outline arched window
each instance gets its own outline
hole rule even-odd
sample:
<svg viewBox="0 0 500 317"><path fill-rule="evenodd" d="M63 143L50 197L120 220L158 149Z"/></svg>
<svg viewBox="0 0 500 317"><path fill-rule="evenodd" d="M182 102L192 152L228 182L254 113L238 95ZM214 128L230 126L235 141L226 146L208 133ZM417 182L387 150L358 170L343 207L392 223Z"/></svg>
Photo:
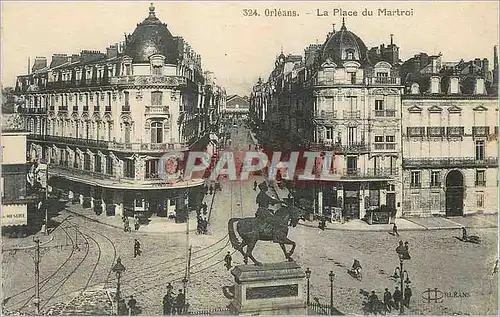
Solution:
<svg viewBox="0 0 500 317"><path fill-rule="evenodd" d="M346 59L349 60L354 60L354 50L346 50Z"/></svg>
<svg viewBox="0 0 500 317"><path fill-rule="evenodd" d="M161 122L152 122L151 125L151 143L163 143L163 123Z"/></svg>

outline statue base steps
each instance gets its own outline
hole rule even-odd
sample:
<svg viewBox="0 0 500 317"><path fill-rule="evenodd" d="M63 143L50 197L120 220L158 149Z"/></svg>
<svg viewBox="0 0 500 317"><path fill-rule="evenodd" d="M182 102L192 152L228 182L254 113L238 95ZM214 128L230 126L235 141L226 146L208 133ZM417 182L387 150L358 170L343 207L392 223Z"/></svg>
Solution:
<svg viewBox="0 0 500 317"><path fill-rule="evenodd" d="M306 302L304 296L305 274L301 267L295 262L282 262L280 263L264 264L263 266L245 265L236 266L231 272L235 279L235 285L234 298L229 307L232 315L307 315Z"/></svg>

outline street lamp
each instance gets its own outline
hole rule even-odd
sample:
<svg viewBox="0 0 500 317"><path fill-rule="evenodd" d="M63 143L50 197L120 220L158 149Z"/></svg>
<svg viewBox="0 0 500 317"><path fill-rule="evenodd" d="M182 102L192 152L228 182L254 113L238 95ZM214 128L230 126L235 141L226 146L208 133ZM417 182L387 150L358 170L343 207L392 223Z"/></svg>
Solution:
<svg viewBox="0 0 500 317"><path fill-rule="evenodd" d="M307 281L307 302L306 300L307 306L309 306L310 302L310 283L311 271L308 267L305 272Z"/></svg>
<svg viewBox="0 0 500 317"><path fill-rule="evenodd" d="M335 273L332 271L331 270L329 274L330 284L330 315L333 315L333 282L335 277Z"/></svg>
<svg viewBox="0 0 500 317"><path fill-rule="evenodd" d="M396 249L396 254L397 252L400 262L400 266L395 268L394 275L394 279L400 279L401 295L400 312L400 316L404 314L404 284L406 283L407 285L411 283L408 272L403 269L403 261L411 258L408 251L408 246L403 245L403 241L399 241L399 245ZM405 272L406 274L406 280L405 277Z"/></svg>
<svg viewBox="0 0 500 317"><path fill-rule="evenodd" d="M121 275L125 270L126 269L122 263L121 264L121 259L119 256L116 261L116 264L113 266L112 271L115 272L117 278L117 282L116 301L116 307L117 305L116 315L119 315L120 292L120 283Z"/></svg>

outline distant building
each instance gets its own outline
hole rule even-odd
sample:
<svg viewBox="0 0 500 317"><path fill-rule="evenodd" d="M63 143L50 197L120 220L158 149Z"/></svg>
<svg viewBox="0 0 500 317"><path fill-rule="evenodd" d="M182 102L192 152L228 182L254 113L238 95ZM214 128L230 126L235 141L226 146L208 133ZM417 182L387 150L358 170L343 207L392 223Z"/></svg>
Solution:
<svg viewBox="0 0 500 317"><path fill-rule="evenodd" d="M390 45L368 50L362 39L349 30L343 21L341 30L329 32L323 45L312 44L305 49L304 56L280 54L276 60L274 69L264 84L261 79L254 88L251 96L252 114L257 122L265 140L270 141L262 146L269 152L276 150L289 151L305 149L333 153L330 172L337 175L336 179L315 182L314 187L310 181L301 194L309 199L316 213L329 215L334 208L341 210L344 218L364 219L368 211L387 205L398 215L402 215L399 178L401 174L401 148L400 139L401 113L400 109L403 86L400 79L398 47L391 41Z"/></svg>
<svg viewBox="0 0 500 317"><path fill-rule="evenodd" d="M249 102L248 97L242 97L238 95L231 95L227 97L225 108L223 110L223 116L229 119L244 118L248 117L249 111Z"/></svg>
<svg viewBox="0 0 500 317"><path fill-rule="evenodd" d="M1 182L0 186L1 190L1 210L2 218L1 222L3 234L8 233L22 234L26 233L27 225L36 222L37 218L36 204L39 200L37 195L32 195L27 186L27 176L31 164L26 159L26 138L29 132L15 129L3 129L1 133L2 155L2 159Z"/></svg>
<svg viewBox="0 0 500 317"><path fill-rule="evenodd" d="M295 196L306 201L315 213L329 215L332 209L341 210L344 217L363 218L371 210L386 206L396 210L395 216L446 216L498 212L497 172L498 166L498 55L495 47L493 72L489 68L489 61L485 58L471 61L443 62L440 55L418 54L403 63L399 58L399 48L394 42L392 34L389 45L382 45L368 49L362 40L343 24L340 30L330 32L323 44L311 44L304 50L304 56L280 54L276 59L274 69L266 80L260 79L253 88L250 100L250 115L264 150L269 153L278 150L283 152L311 150L334 154L329 171L338 177L332 180L295 182ZM316 164L315 171L318 176L321 165ZM299 160L299 169L305 165ZM286 153L281 159L287 161Z"/></svg>
<svg viewBox="0 0 500 317"><path fill-rule="evenodd" d="M166 25L156 17L155 8L151 5L147 18L139 24L131 35L126 35L124 42L108 47L106 53L86 50L77 55L54 54L50 63L43 57L37 57L30 74L17 77L16 93L25 98L26 104L18 110L23 115L24 127L30 131L28 152L31 157L50 162L49 170L53 186L61 188L75 198L83 196L85 205L104 210L108 215L141 212L163 216L176 213L178 219L185 219L186 196L191 197L190 204L196 202L203 179L184 181L180 171L182 160L169 159L166 167L160 166L159 159L165 152L177 151L185 153L189 150L200 150L215 151L210 142L211 134L218 132L217 122L220 110L225 102L225 91L214 82L201 68L201 58L182 37L172 35ZM164 178L158 177L161 167L165 170Z"/></svg>
<svg viewBox="0 0 500 317"><path fill-rule="evenodd" d="M429 216L431 215L456 216L479 213L496 213L498 209L498 71L498 58L495 46L493 72L489 71L489 60L477 58L473 61L443 62L441 55L430 56L424 53L419 54L402 64L402 75L405 79L406 91L402 98L403 170L403 209L405 215Z"/></svg>

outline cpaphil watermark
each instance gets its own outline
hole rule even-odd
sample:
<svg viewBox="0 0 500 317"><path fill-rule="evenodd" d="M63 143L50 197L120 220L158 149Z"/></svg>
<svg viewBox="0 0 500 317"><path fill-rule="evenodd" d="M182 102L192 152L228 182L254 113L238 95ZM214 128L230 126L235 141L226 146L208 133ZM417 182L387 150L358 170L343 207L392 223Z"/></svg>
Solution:
<svg viewBox="0 0 500 317"><path fill-rule="evenodd" d="M216 180L222 176L231 180L247 180L252 173L259 173L266 176L267 180L339 180L341 176L337 171L333 152L296 151L287 153L275 152L268 154L257 151L234 152L230 151L221 152L216 156L211 156L206 152L168 152L159 159L158 166L158 176L162 179L169 180L181 178L186 181L194 179L206 178L210 180Z"/></svg>

